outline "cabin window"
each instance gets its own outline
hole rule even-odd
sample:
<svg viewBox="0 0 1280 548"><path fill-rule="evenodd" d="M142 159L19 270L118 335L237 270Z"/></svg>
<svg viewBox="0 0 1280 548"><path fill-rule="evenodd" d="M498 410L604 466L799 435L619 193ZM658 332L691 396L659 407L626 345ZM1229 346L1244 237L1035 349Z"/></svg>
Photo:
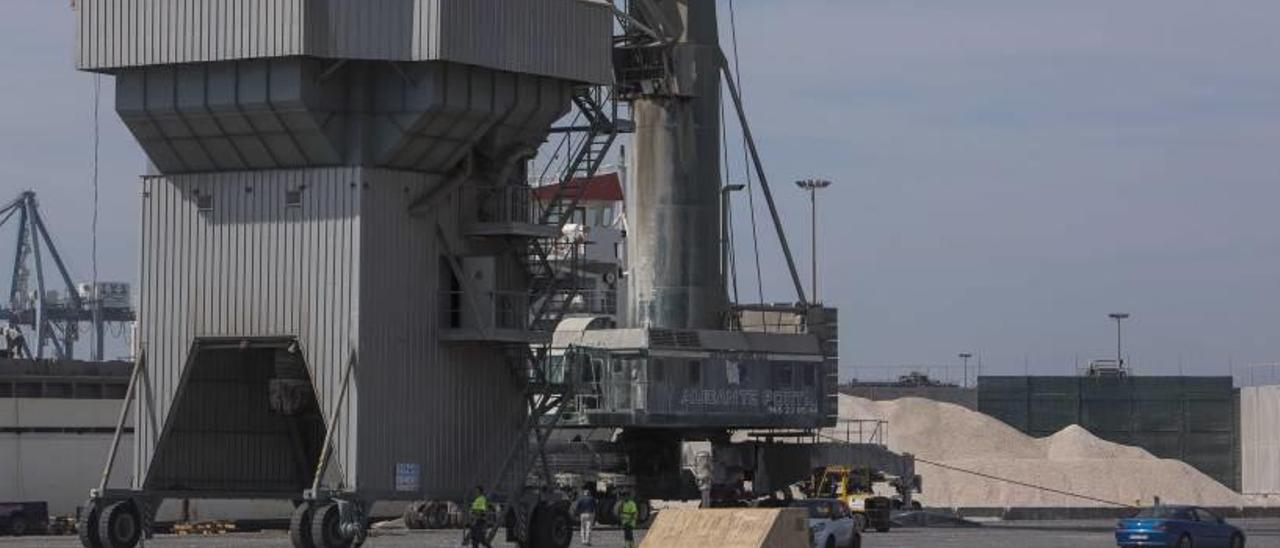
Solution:
<svg viewBox="0 0 1280 548"><path fill-rule="evenodd" d="M688 362L688 368L689 384L700 385L702 381L702 362L697 360L692 360Z"/></svg>

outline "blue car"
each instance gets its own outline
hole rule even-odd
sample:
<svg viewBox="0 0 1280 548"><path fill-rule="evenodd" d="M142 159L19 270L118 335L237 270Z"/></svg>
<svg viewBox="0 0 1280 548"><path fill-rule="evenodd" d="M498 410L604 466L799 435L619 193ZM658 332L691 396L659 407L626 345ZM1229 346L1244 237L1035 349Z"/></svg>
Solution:
<svg viewBox="0 0 1280 548"><path fill-rule="evenodd" d="M1119 520L1115 533L1116 543L1122 547L1145 546L1164 546L1182 548L1244 548L1245 537L1242 531L1205 509L1191 506L1158 506L1144 509L1131 518Z"/></svg>

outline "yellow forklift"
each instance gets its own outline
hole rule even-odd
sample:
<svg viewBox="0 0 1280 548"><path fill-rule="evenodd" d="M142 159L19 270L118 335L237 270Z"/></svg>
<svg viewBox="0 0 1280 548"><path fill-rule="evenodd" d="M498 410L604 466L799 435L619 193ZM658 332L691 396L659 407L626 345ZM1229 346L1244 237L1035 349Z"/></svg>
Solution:
<svg viewBox="0 0 1280 548"><path fill-rule="evenodd" d="M873 484L887 481L885 473L865 467L828 466L814 470L807 495L811 497L837 499L845 503L852 513L856 528L860 533L870 529L880 532L888 532L891 527L891 511L893 503L890 498L876 495L873 490Z"/></svg>

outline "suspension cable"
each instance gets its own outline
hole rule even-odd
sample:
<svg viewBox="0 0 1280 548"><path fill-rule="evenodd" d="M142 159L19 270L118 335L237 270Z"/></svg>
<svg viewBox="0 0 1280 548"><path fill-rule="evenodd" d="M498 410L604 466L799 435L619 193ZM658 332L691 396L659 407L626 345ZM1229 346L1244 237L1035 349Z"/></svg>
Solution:
<svg viewBox="0 0 1280 548"><path fill-rule="evenodd" d="M923 463L945 469L972 475L990 480L1007 483L1033 489L1040 490L1065 496L1072 497L1124 508L1134 508L1134 505L1117 502L1054 488L1024 482L945 464L922 458L918 456L913 456L914 461ZM848 441L820 432L815 432L815 437L826 439L838 443L849 443Z"/></svg>
<svg viewBox="0 0 1280 548"><path fill-rule="evenodd" d="M739 296L734 245L734 233L732 217L732 202L729 187L732 183L731 171L729 158L726 110L723 100L720 100L720 108L721 146L724 158L723 185L720 192L727 194L722 202L726 207L721 213L724 217L723 224L726 234L722 235L726 240L721 243L728 248L721 253L727 252L727 262L724 266L727 271L721 274L729 278L731 285L731 302L735 303L739 302Z"/></svg>
<svg viewBox="0 0 1280 548"><path fill-rule="evenodd" d="M972 475L986 479L997 481L1062 495L1124 508L1133 508L1134 506L1130 504L1121 503L1067 491L1006 478L932 461L915 456L916 461L946 469Z"/></svg>
<svg viewBox="0 0 1280 548"><path fill-rule="evenodd" d="M91 288L89 293L93 300L93 324L91 330L91 340L94 346L91 354L101 361L104 357L95 350L105 343L99 340L100 334L98 327L101 321L101 297L99 289L98 254L99 192L100 119L101 74L94 75L92 114L93 118L92 131L92 155L91 176L93 207L91 225Z"/></svg>
<svg viewBox="0 0 1280 548"><path fill-rule="evenodd" d="M750 164L749 154L745 141L745 135L743 135L742 142L744 169L747 180L749 207L757 290L759 303L764 304L762 273L757 221L754 200L755 189L754 180ZM736 25L736 8L733 0L729 0L730 25L731 29L731 40L734 68L734 76L738 89L742 90L742 77ZM745 91L739 91L740 97L745 106Z"/></svg>

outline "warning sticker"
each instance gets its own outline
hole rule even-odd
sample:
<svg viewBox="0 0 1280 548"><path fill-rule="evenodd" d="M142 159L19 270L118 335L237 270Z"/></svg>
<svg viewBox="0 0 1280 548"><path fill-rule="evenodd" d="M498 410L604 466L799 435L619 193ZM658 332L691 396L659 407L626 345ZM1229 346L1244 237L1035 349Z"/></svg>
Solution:
<svg viewBox="0 0 1280 548"><path fill-rule="evenodd" d="M420 489L420 480L421 468L418 463L397 463L395 470L395 491L400 492L418 492Z"/></svg>

